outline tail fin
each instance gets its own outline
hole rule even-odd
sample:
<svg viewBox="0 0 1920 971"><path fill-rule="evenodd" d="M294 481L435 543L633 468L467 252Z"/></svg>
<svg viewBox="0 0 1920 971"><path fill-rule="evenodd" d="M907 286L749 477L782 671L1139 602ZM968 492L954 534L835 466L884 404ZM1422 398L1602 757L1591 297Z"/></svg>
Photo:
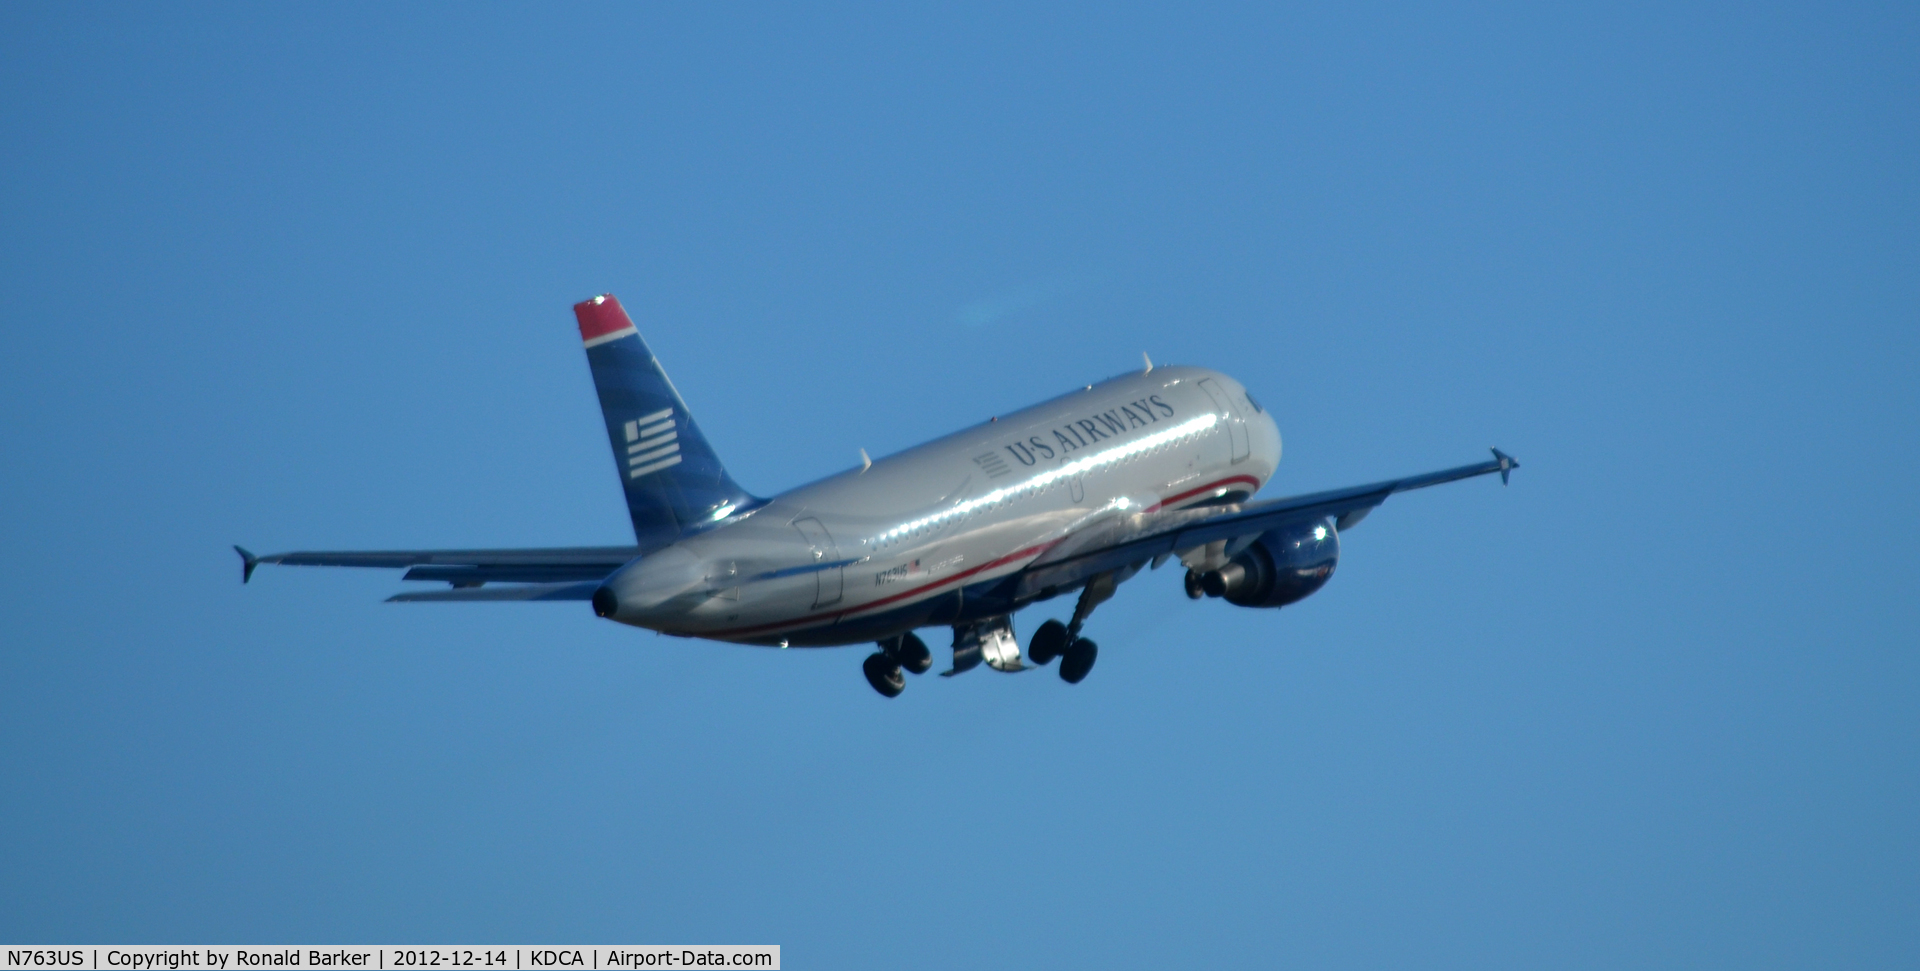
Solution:
<svg viewBox="0 0 1920 971"><path fill-rule="evenodd" d="M574 306L639 547L647 551L667 546L684 534L761 502L734 483L694 422L686 406L616 299L609 293Z"/></svg>

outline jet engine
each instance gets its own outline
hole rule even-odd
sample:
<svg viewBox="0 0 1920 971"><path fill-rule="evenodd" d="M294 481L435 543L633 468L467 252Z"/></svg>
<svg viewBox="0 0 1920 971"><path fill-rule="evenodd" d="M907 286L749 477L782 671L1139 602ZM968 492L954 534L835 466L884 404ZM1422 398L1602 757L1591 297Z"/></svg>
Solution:
<svg viewBox="0 0 1920 971"><path fill-rule="evenodd" d="M1327 518L1270 530L1230 558L1224 567L1203 573L1189 571L1186 581L1188 595L1195 599L1204 596L1222 598L1238 606L1272 608L1294 603L1316 592L1330 579L1339 558L1339 541L1335 524Z"/></svg>

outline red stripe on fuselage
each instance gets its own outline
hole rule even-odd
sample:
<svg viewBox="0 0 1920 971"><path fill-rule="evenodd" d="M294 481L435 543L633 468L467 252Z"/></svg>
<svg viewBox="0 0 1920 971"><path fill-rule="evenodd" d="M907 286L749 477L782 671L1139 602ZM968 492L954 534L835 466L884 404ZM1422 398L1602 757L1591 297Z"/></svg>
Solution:
<svg viewBox="0 0 1920 971"><path fill-rule="evenodd" d="M1256 492L1261 486L1259 479L1246 475L1239 475L1224 479L1162 499L1159 503L1146 511L1150 513L1178 503L1203 493L1219 489L1224 486L1237 482L1245 482Z"/></svg>
<svg viewBox="0 0 1920 971"><path fill-rule="evenodd" d="M763 632L785 627L799 627L821 620L852 615L895 603L960 581L979 573L1007 563L1042 554L1063 540L1056 540L1027 548L955 574L869 603L838 612L828 612L743 628L699 634L694 636L719 638ZM1256 478L1246 475L1236 475L1165 498L1146 511L1152 512L1193 497L1238 482L1244 482L1257 492L1262 484Z"/></svg>
<svg viewBox="0 0 1920 971"><path fill-rule="evenodd" d="M842 617L863 612L900 601L965 579L980 572L1024 558L1040 555L1062 540L1053 541L1030 547L960 572L946 578L928 583L869 603L837 612L827 612L806 617L743 628L697 635L705 637L719 637L760 632L782 627L801 626L821 619Z"/></svg>

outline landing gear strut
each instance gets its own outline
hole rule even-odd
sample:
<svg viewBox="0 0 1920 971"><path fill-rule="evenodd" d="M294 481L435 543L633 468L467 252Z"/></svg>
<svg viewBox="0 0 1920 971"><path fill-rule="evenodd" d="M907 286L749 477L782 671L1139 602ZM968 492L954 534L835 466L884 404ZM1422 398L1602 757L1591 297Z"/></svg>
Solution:
<svg viewBox="0 0 1920 971"><path fill-rule="evenodd" d="M921 639L911 631L893 638L880 642L881 651L892 657L906 670L916 675L923 674L930 670L933 663L931 652Z"/></svg>
<svg viewBox="0 0 1920 971"><path fill-rule="evenodd" d="M1058 656L1062 661L1058 673L1066 683L1077 684L1089 674L1097 658L1097 645L1091 640L1078 636L1086 620L1099 604L1112 597L1117 586L1117 579L1111 571L1095 576L1083 589L1070 622L1063 624L1056 620L1048 620L1036 631L1029 646L1028 656L1036 665L1045 665Z"/></svg>
<svg viewBox="0 0 1920 971"><path fill-rule="evenodd" d="M884 697L892 698L902 693L905 687L904 671L922 675L931 668L933 662L930 650L914 633L910 632L878 642L880 650L867 658L863 664L863 671L870 685Z"/></svg>

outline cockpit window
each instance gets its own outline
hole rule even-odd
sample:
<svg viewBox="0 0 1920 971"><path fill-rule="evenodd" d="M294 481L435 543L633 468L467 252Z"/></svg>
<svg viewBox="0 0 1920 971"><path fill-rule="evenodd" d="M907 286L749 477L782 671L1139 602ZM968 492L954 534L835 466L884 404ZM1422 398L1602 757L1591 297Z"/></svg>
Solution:
<svg viewBox="0 0 1920 971"><path fill-rule="evenodd" d="M1264 409L1257 400L1248 391L1245 395L1248 402L1252 406L1256 413L1263 413Z"/></svg>

